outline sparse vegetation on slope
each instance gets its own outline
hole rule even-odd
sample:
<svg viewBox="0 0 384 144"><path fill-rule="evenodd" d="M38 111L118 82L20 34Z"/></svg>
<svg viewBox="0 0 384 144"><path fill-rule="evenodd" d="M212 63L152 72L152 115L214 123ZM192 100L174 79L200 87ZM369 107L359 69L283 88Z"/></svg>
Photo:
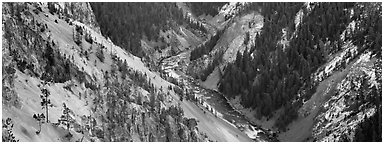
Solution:
<svg viewBox="0 0 384 144"><path fill-rule="evenodd" d="M8 87L9 91L3 90L7 95L3 95L3 104L7 102L6 114L12 117L20 116L19 113L25 113L30 114L28 118L20 119L16 125L17 131L16 137L20 135L23 141L186 141L203 141L201 133L196 129L196 125L188 127L181 107L177 105L177 101L173 99L175 92L166 90L167 83L149 70L139 59L126 52L116 53L123 50L112 44L105 46L106 39L97 34L87 25L74 21L70 24L59 17L65 14L60 9L56 9L57 5L49 4L49 9L43 5L34 3L5 3L3 7L3 15L6 19L4 23L5 27L3 41L6 46L3 50L3 57L6 61L3 66L3 71L6 79L4 87ZM32 11L37 6L41 9L38 13L24 16L24 12ZM28 131L37 130L38 138L31 136ZM8 104L13 104L19 99L18 94L22 103L13 106ZM48 81L49 85L42 85L40 81ZM44 114L40 114L41 110L40 103L43 108ZM19 10L14 13L6 10ZM25 127L25 123L33 126ZM39 102L41 93L42 104ZM40 92L38 85L42 86ZM21 19L13 19L18 16ZM18 107L29 107L22 109ZM165 117L161 121L160 117ZM16 82L17 86L12 85ZM51 13L47 13L51 9Z"/></svg>
<svg viewBox="0 0 384 144"><path fill-rule="evenodd" d="M244 141L331 141L381 141L381 108L381 3L194 3L62 3L58 2L40 3L10 3L2 4L3 31L2 42L2 67L3 141L19 141L120 142L124 141L157 142ZM202 87L201 79L204 86L212 84L211 91Z"/></svg>

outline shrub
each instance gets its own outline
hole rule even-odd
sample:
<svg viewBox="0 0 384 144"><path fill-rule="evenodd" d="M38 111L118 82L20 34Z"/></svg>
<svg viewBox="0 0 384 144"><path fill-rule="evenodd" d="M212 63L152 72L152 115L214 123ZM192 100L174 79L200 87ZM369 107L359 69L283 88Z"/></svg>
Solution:
<svg viewBox="0 0 384 144"><path fill-rule="evenodd" d="M20 141L16 139L14 135L12 130L14 125L11 118L7 118L6 120L2 119L2 126L3 124L2 129L3 127L2 134L2 142L18 142Z"/></svg>
<svg viewBox="0 0 384 144"><path fill-rule="evenodd" d="M36 114L38 115L34 114L33 117L36 121L38 121L39 126L39 130L37 131L36 132L37 136L41 131L41 125L44 123L45 117L43 113L40 114Z"/></svg>

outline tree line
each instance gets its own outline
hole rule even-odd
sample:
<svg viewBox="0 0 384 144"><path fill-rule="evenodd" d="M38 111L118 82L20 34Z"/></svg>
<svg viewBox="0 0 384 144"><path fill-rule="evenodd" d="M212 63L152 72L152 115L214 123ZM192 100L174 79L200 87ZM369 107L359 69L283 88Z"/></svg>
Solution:
<svg viewBox="0 0 384 144"><path fill-rule="evenodd" d="M228 2L190 2L185 4L187 4L187 5L191 10L193 14L198 17L199 16L205 14L209 15L214 16L218 14L220 8L226 4Z"/></svg>
<svg viewBox="0 0 384 144"><path fill-rule="evenodd" d="M141 3L137 2L123 3L98 3L91 3L91 6L94 12L97 21L100 26L101 31L106 37L110 37L113 42L126 50L139 57L142 57L146 55L141 48L140 40L145 36L149 40L160 41L159 34L160 30L172 28L170 27L176 23L182 24L183 18L183 14L180 9L176 5L176 3Z"/></svg>

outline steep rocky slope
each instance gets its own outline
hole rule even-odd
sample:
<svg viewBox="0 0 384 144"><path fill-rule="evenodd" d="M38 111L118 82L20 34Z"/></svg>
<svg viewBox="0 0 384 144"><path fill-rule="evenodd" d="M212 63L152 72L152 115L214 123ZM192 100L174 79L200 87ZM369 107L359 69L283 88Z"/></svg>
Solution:
<svg viewBox="0 0 384 144"><path fill-rule="evenodd" d="M85 17L67 16L60 8L73 5L69 3L52 4L28 3L3 3L3 34L2 38L3 78L3 107L2 111L3 125L8 127L3 127L3 141L10 141L14 139L22 141L209 141L250 141L247 137L230 125L219 119L213 120L213 125L204 120L196 120L206 117L198 107L192 107L190 103L179 100L179 95L173 90L176 86L162 79L158 73L152 71L137 57L125 51L100 34L92 15L81 15ZM216 127L229 131L230 138L225 138L209 130ZM89 4L82 3L73 9L92 14ZM48 97L50 105L41 105L45 91L49 92ZM33 116L35 114L44 114L48 123ZM53 5L57 11L50 13L49 9ZM10 117L11 121L4 121ZM200 127L204 124L208 126ZM44 110L48 109L48 113Z"/></svg>
<svg viewBox="0 0 384 144"><path fill-rule="evenodd" d="M96 13L91 9L96 6L89 3L35 3L2 3L2 97L3 141L117 141L139 141L144 142L161 141L194 142L209 141L381 141L382 88L381 83L381 3L263 3L233 2L223 4L221 8L209 9L200 8L198 15L188 3L173 3L163 4L170 7L169 11L161 11L169 15L162 26L148 23L137 15L138 19L128 19L120 20L118 16L109 15L121 25L129 24L132 33L107 33L118 28L109 28L101 9ZM131 41L127 43L118 36L126 36ZM135 50L139 50L144 56L138 58ZM131 23L138 20L143 25L139 26ZM145 29L144 24L151 25L150 29ZM129 12L124 9L116 9L117 11ZM159 37L147 36L152 33ZM136 32L139 28L146 32ZM138 45L128 44L136 41ZM43 116L47 118L40 118L33 115ZM103 33L99 28L103 25ZM172 12L177 12L174 18Z"/></svg>
<svg viewBox="0 0 384 144"><path fill-rule="evenodd" d="M212 18L204 17L209 22L215 25L218 29L223 28L223 33L210 52L202 54L201 58L194 60L190 63L189 74L201 80L200 85L213 90L226 93L222 90L239 89L240 93L231 94L225 93L230 103L256 125L266 129L271 129L278 133L278 139L282 141L359 141L363 140L370 141L380 141L381 126L369 132L368 128L375 124L381 123L381 82L375 75L381 75L381 67L373 66L374 62L381 64L381 4L377 3L303 3L294 8L284 4L280 5L266 4L252 5L253 9L249 12L246 7L251 4L231 3L223 7L222 12ZM277 94L288 98L286 103L274 110L268 112L267 116L262 116L260 108L255 108L257 101L261 101L265 104L275 100L278 105L280 96L268 98L282 90L286 92L294 90L294 93L285 93ZM298 87L281 85L287 85L287 78L291 85L298 82L288 77L280 79L277 74L285 73L283 67L286 63L291 72L301 65L310 69L299 68L293 75L298 77L303 84ZM268 22L280 15L281 8L288 14L290 10L297 9L292 18L287 20L287 25ZM270 81L278 79L281 84L263 83L258 87L250 88L268 74L257 71L266 67L266 72L276 74L269 77ZM329 18L325 21L332 22L326 27L322 27L323 20L316 22L312 18L322 15L323 10L328 12L318 19ZM263 37L272 31L277 31L276 36L268 37L269 43L259 39L268 39ZM251 94L256 89L270 89L259 95ZM341 20L333 24L331 15L339 15ZM333 11L331 7L344 7L340 16L339 10ZM289 55L286 61L277 61L282 55ZM312 41L300 43L307 36L312 36ZM267 8L277 11L271 14L263 12ZM265 55L259 53L272 45ZM232 84L222 89L217 87L228 83ZM232 71L226 73L230 63ZM254 80L247 83L244 77ZM301 60L291 63L298 56ZM318 35L319 30L327 34ZM270 110L272 106L261 106ZM262 37L254 37L258 32ZM254 72L256 76L249 78L253 74L249 70ZM224 14L233 14L233 16L224 16ZM351 88L348 83L355 83ZM272 29L280 28L281 32ZM234 78L222 82L229 77ZM251 99L256 102L249 104ZM359 87L365 83L365 88ZM363 131L371 134L362 134ZM271 66L265 61L270 61ZM260 45L263 41L266 45ZM314 52L316 56L310 56ZM253 47L256 42L257 48ZM293 51L298 50L296 55ZM238 69L232 68L236 65ZM257 11L257 6L261 7ZM324 32L331 29L332 31ZM267 34L263 34L265 30ZM308 75L307 79L304 75Z"/></svg>

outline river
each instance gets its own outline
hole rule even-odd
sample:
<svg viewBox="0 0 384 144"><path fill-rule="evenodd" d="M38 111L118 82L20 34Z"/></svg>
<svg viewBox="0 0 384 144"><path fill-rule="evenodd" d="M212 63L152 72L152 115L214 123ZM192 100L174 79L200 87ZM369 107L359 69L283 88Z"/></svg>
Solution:
<svg viewBox="0 0 384 144"><path fill-rule="evenodd" d="M193 92L193 95L203 103L193 103L199 107L204 108L209 112L213 114L222 119L245 134L250 138L255 141L277 141L277 140L271 131L269 131L262 129L257 126L251 124L246 118L246 117L234 109L228 102L225 96L219 92L201 87L195 79L181 71L185 65L178 65L182 59L187 58L186 53L180 53L180 54L163 60L160 64L162 72L165 72L168 76L173 78L177 80L182 85L182 89L186 89Z"/></svg>

